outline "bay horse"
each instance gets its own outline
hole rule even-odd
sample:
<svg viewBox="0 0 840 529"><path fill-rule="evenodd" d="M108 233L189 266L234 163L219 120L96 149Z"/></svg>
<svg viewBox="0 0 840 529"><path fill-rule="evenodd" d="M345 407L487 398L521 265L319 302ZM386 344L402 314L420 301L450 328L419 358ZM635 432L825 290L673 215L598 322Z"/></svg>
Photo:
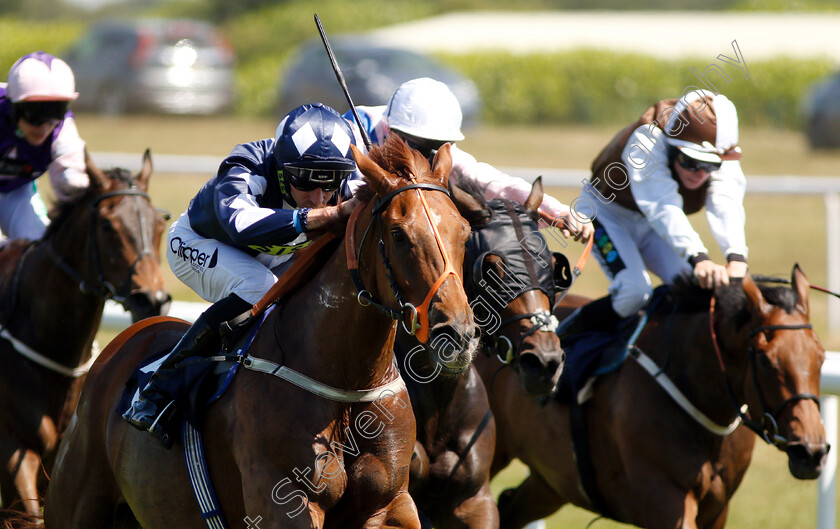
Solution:
<svg viewBox="0 0 840 529"><path fill-rule="evenodd" d="M78 197L55 205L50 213L51 221L42 239L36 241L12 240L0 253L0 359L4 367L0 373L0 459L4 463L0 475L0 491L5 508L22 501L23 510L32 516L40 514L38 481L42 464L48 470L63 427L61 418L66 406L71 411L79 394L70 389L87 370L91 347L100 323L106 298L118 301L137 319L161 313L171 299L164 288L159 252L164 222L151 203L147 191L152 169L150 152L146 150L142 170L134 177L123 169L101 170L87 157L88 189Z"/></svg>
<svg viewBox="0 0 840 529"><path fill-rule="evenodd" d="M535 220L543 197L542 179L537 178L524 205L500 199L485 200L482 188L473 180L449 181L453 199L461 214L470 222L472 232L467 243L464 265L465 288L477 322L482 329L481 348L491 358L500 358L517 372L522 388L535 395L548 394L555 385L562 369L563 353L552 322L551 309L554 296L553 258ZM399 333L395 352L402 368L417 423L417 438L408 488L420 511L425 528L498 528L498 512L489 485L495 438L495 425L481 378L473 367L462 374L448 374L435 364L423 361L422 348L417 340L405 333Z"/></svg>
<svg viewBox="0 0 840 529"><path fill-rule="evenodd" d="M415 423L407 394L392 353L398 319L434 351L438 361L452 371L466 369L476 352L478 332L459 276L469 229L445 189L452 161L448 146L437 152L431 171L424 157L392 134L382 146L373 148L369 158L352 146L357 163L368 184L358 192L364 200L349 218L346 237L331 249L328 262L266 317L248 351L248 358L260 357L310 378L342 398L322 396L261 372L241 369L223 398L208 408L201 426L209 470L224 517L238 527L259 520L262 527L305 528L420 528L417 510L408 492L408 471L415 438ZM175 435L169 451L147 433L137 431L122 420L116 406L131 371L151 352L171 349L188 325L174 319L151 319L126 330L105 349L88 376L76 414L60 448L45 506L45 523L50 529L131 527L200 529L206 526L189 485L180 436ZM242 360L244 368L258 360Z"/></svg>
<svg viewBox="0 0 840 529"><path fill-rule="evenodd" d="M655 311L629 351L629 359L616 370L595 380L591 399L581 409L589 456L574 449L572 421L574 403L554 398L544 405L518 390L510 381L497 381L490 401L502 434L498 436L494 473L516 456L530 467L530 475L518 488L505 491L499 498L501 528L520 528L571 503L616 520L649 529L720 529L725 526L729 501L749 467L756 433L787 453L791 473L798 479L816 479L822 470L829 449L819 411L820 370L826 354L809 321L808 279L797 265L792 271L792 288L757 285L749 275L713 292L679 284ZM491 372L486 366L478 366L486 381ZM563 307L561 316L572 310ZM677 403L680 394L686 402Z"/></svg>

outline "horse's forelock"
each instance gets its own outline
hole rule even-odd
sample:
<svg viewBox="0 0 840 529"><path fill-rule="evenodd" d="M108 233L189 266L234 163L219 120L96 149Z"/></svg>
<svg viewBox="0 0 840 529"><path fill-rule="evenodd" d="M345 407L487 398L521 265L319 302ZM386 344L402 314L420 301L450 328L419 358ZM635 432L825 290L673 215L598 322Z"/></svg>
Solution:
<svg viewBox="0 0 840 529"><path fill-rule="evenodd" d="M371 149L369 157L385 171L404 180L404 184L409 184L412 174L417 182L441 184L432 173L427 160L417 151L411 148L396 134L391 134L386 139L384 143Z"/></svg>

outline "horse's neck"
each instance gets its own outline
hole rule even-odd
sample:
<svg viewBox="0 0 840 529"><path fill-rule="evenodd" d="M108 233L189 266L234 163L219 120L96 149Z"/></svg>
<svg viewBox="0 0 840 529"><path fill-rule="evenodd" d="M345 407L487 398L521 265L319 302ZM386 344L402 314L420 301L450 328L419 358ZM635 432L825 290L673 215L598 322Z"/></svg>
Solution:
<svg viewBox="0 0 840 529"><path fill-rule="evenodd" d="M345 389L367 389L390 381L394 377L393 358L394 322L370 306L364 308L357 300L357 293L347 268L344 242L342 242L326 264L310 282L289 299L281 311L278 338L287 364L324 383ZM368 288L375 286L366 282Z"/></svg>
<svg viewBox="0 0 840 529"><path fill-rule="evenodd" d="M660 324L664 334L670 332L670 336L661 334L653 339L656 345L649 345L661 351L656 360L657 364L665 368L665 373L689 399L693 404L711 419L721 425L726 425L735 418L737 407L733 402L729 392L731 388L738 403L743 402L743 365L733 365L725 351L736 351L743 345L742 350L746 350L746 344L735 344L732 339L742 341L742 336L732 337L725 343L721 342L721 336L717 335L717 351L712 336L708 312L677 314L674 320L670 320L666 315ZM719 314L715 319L725 318L727 315Z"/></svg>
<svg viewBox="0 0 840 529"><path fill-rule="evenodd" d="M16 295L16 308L11 322L13 335L40 353L72 368L81 362L83 354L92 342L100 322L105 301L102 296L82 291L78 282L59 266L52 251L86 279L95 283L95 278L87 277L93 269L87 262L87 230L69 229L71 226L64 226L49 237L40 241L24 258Z"/></svg>

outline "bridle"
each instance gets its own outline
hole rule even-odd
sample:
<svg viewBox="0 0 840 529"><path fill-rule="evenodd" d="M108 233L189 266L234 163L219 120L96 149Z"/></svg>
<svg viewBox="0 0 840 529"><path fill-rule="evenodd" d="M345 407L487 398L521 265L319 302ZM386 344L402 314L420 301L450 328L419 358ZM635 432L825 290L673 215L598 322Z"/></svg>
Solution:
<svg viewBox="0 0 840 529"><path fill-rule="evenodd" d="M147 193L139 189L131 182L131 188L103 193L92 200L89 206L89 216L87 237L88 242L86 251L89 265L94 267L96 281L90 281L83 276L61 257L49 241L45 246L50 256L61 269L78 283L81 292L113 300L128 309L127 304L131 286L131 279L138 263L147 256L155 257L154 251L149 245L151 232L142 211L138 209L142 248L134 262L130 265L124 280L118 287L106 280L101 261L101 254L96 235L96 223L100 219L99 210L99 204L105 200L119 196L132 196L141 199L152 200Z"/></svg>
<svg viewBox="0 0 840 529"><path fill-rule="evenodd" d="M501 321L496 332L486 334L491 343L485 346L489 351L494 353L500 362L507 365L515 362L520 357L523 344L527 338L538 331L547 332L555 332L559 322L552 314L547 311L518 314ZM501 329L507 325L525 319L530 319L531 326L524 332L520 333L518 342L515 346L509 338L501 333Z"/></svg>
<svg viewBox="0 0 840 529"><path fill-rule="evenodd" d="M452 274L461 284L461 277L452 265L441 239L439 232L432 218L429 207L421 190L438 191L450 196L448 189L438 185L416 182L414 175L408 175L412 183L392 191L382 198L377 198L371 211L371 218L363 234L358 249L355 244L355 226L361 211L366 208L367 203L360 203L351 214L346 227L346 247L348 268L357 291L357 300L361 306L372 306L393 320L400 321L405 331L411 335L415 335L420 342L425 344L429 337L429 323L428 310L432 299L445 280ZM405 300L394 278L392 267L385 250L385 243L383 237L382 214L394 197L401 193L412 189L416 189L444 261L444 270L430 289L420 306L416 306ZM391 309L375 299L372 293L365 287L358 269L360 255L366 239L375 221L378 227L378 247L394 297L400 310Z"/></svg>
<svg viewBox="0 0 840 529"><path fill-rule="evenodd" d="M493 354L505 365L515 364L519 357L523 346L528 337L539 331L546 332L555 332L558 324L557 319L547 310L513 315L501 321L493 331L484 333L485 351L488 355ZM521 220L510 201L503 200L505 212L511 220L519 246L518 251L522 256L528 279L527 283L523 282L511 299L500 299L498 293L490 292L490 286L483 277L483 262L489 254L497 255L492 250L481 253L474 262L472 273L474 287L478 292L487 294L500 304L502 310L520 295L532 290L543 291L549 298L549 307L553 306L553 286L546 293L537 272L537 264L531 253L521 246L526 237ZM500 332L505 326L523 320L530 320L531 326L520 334L516 344ZM498 284L502 283L503 279L497 276Z"/></svg>
<svg viewBox="0 0 840 529"><path fill-rule="evenodd" d="M754 420L741 410L729 381L714 327L715 296L712 296L709 311L710 329L712 340L717 358L726 383L729 396L742 422L766 442L784 451L791 443L779 433L778 418L782 411L791 405L804 400L813 401L820 408L819 398L814 393L799 393L787 399L770 412L769 407L757 373L757 363L758 349L755 343L755 337L768 331L813 329L810 323L784 325L766 325L755 327L750 330L748 351L751 371L753 376L753 383L758 394L761 407L761 420Z"/></svg>

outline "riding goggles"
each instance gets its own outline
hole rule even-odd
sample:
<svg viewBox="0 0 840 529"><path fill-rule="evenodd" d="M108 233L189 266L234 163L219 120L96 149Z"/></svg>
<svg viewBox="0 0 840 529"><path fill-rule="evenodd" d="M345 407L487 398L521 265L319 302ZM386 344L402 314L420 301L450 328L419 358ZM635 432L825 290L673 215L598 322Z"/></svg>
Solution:
<svg viewBox="0 0 840 529"><path fill-rule="evenodd" d="M415 137L397 131L400 137L406 142L409 147L418 151L431 163L438 150L446 143L446 141L432 140Z"/></svg>
<svg viewBox="0 0 840 529"><path fill-rule="evenodd" d="M319 188L330 193L340 188L342 181L349 177L354 171L354 169L340 169L308 168L292 166L283 166L283 172L291 185L301 191L311 191Z"/></svg>
<svg viewBox="0 0 840 529"><path fill-rule="evenodd" d="M26 101L14 104L16 115L31 125L38 126L48 123L55 126L63 120L68 109L69 101Z"/></svg>
<svg viewBox="0 0 840 529"><path fill-rule="evenodd" d="M721 162L710 162L698 160L688 156L683 153L679 153L676 159L680 166L687 170L692 172L700 170L710 173L721 168Z"/></svg>

